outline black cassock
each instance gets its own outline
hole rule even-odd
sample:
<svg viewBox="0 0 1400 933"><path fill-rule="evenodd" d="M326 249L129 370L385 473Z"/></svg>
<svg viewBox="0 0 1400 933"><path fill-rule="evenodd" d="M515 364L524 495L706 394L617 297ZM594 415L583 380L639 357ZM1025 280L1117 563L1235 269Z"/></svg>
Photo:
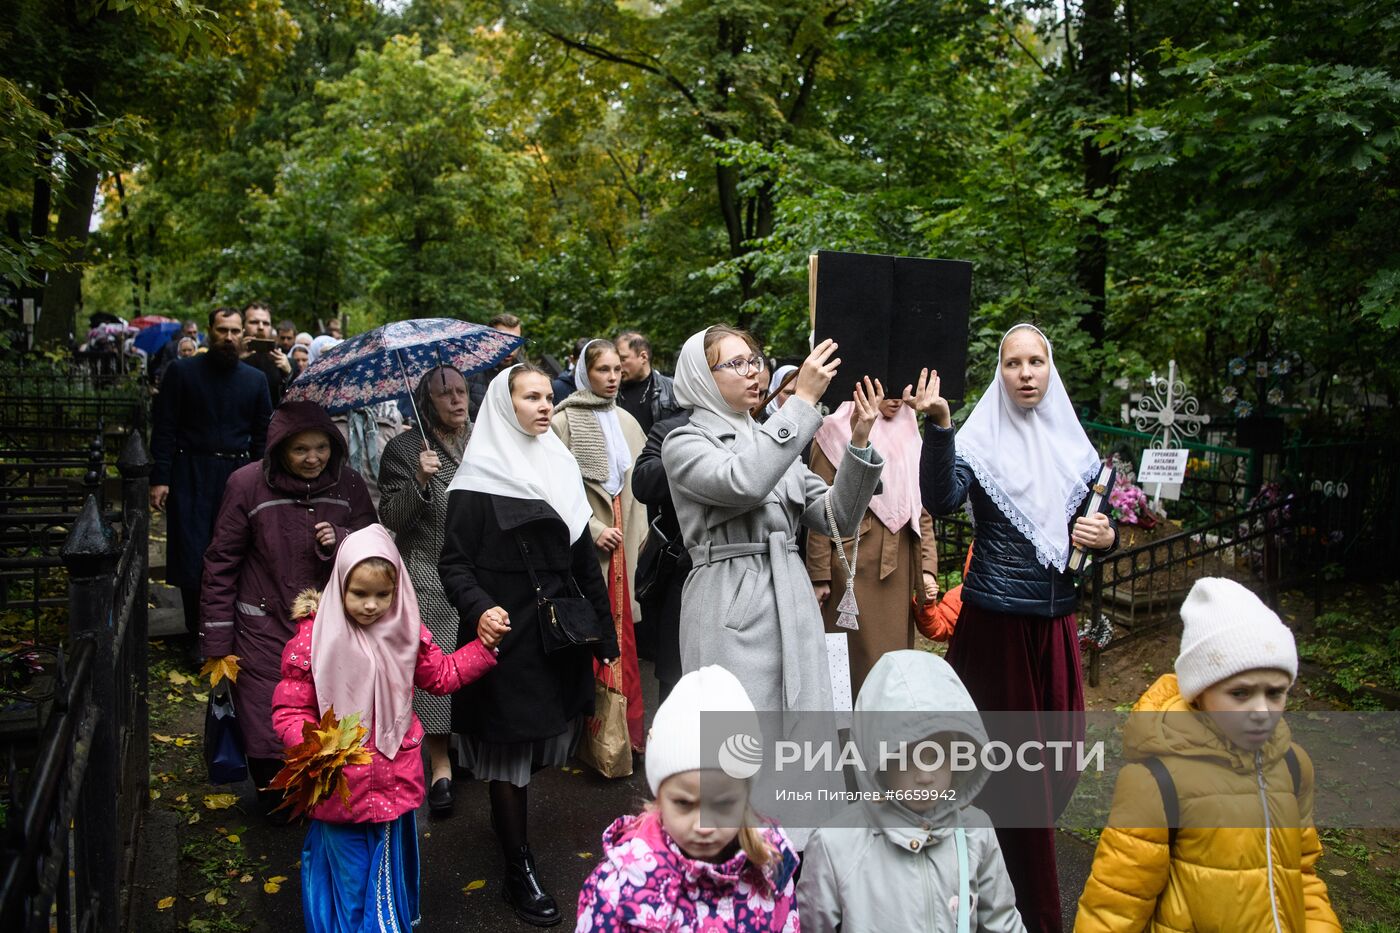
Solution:
<svg viewBox="0 0 1400 933"><path fill-rule="evenodd" d="M220 370L206 354L174 361L166 370L155 402L152 441L153 470L150 483L171 487L167 504L167 582L180 588L199 587L204 557L228 477L238 468L262 457L271 410L267 379L262 372L241 362L232 370Z"/></svg>

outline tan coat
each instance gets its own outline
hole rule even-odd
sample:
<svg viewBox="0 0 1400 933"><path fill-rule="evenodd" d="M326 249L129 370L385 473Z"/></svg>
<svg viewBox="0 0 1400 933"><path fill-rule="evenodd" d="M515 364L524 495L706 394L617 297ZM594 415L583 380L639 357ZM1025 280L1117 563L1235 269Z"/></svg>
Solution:
<svg viewBox="0 0 1400 933"><path fill-rule="evenodd" d="M634 624L641 621L641 610L636 598L635 573L637 558L648 533L648 521L646 507L636 500L632 492L632 479L633 467L628 468L620 494L621 512L629 591L631 598ZM584 480L586 495L593 514L589 524L590 537L594 540L607 528L613 525L612 501L598 482ZM634 465L646 441L645 435L637 421L627 412L618 407L617 416ZM564 444L572 450L568 421L565 413L561 412L554 415L550 426ZM611 556L609 552L595 548L604 580L611 584L609 573Z"/></svg>
<svg viewBox="0 0 1400 933"><path fill-rule="evenodd" d="M923 592L922 572L937 573L937 556L932 519L927 511L920 511L921 537L907 526L896 534L890 532L868 508L859 524L860 548L856 565L856 596L860 612L857 632L836 627L837 607L846 590L846 575L829 536L809 531L806 549L806 566L812 583L830 582L831 594L821 609L826 632L830 633L848 632L852 694L857 694L871 668L886 652L913 648L916 628L912 597ZM836 472L819 445L813 445L810 469L830 484ZM855 540L848 537L842 541L849 560Z"/></svg>

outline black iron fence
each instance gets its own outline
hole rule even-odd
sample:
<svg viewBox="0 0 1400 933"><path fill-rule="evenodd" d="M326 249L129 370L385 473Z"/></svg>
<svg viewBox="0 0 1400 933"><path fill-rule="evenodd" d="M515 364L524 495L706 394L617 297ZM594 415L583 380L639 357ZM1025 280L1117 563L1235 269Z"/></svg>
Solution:
<svg viewBox="0 0 1400 933"><path fill-rule="evenodd" d="M54 698L33 763L25 774L14 748L9 749L7 808L9 817L0 864L0 924L6 931L116 931L121 927L120 890L127 877L141 816L149 791L148 697L146 692L149 512L147 508L149 461L126 464L122 537L103 519L94 496L88 499L63 548L69 594L68 647L60 650Z"/></svg>

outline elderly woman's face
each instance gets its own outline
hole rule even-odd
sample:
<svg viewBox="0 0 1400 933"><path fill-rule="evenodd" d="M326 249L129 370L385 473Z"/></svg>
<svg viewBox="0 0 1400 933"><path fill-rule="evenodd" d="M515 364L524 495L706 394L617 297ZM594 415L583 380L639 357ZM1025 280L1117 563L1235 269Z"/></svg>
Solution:
<svg viewBox="0 0 1400 933"><path fill-rule="evenodd" d="M468 390L462 374L453 369L442 369L429 375L429 394L439 421L449 430L456 431L464 427L468 419Z"/></svg>
<svg viewBox="0 0 1400 933"><path fill-rule="evenodd" d="M320 476L328 464L331 454L331 441L327 434L321 431L311 430L296 433L282 445L282 462L285 469L290 473L304 480L313 480Z"/></svg>

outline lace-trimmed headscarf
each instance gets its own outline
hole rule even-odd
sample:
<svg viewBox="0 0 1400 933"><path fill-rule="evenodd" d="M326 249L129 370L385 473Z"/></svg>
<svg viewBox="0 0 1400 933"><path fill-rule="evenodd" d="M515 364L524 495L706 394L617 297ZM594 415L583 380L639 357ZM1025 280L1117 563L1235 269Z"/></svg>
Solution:
<svg viewBox="0 0 1400 933"><path fill-rule="evenodd" d="M1037 327L1020 323L1006 332L999 346L997 373L956 436L956 452L972 469L983 489L1013 525L1034 545L1040 564L1064 571L1070 552L1070 523L1100 467L1100 458L1081 426L1054 363L1050 342ZM1001 350L1010 335L1020 329L1030 330L1044 341L1050 373L1045 394L1034 408L1022 409L1006 391L1000 372Z"/></svg>

